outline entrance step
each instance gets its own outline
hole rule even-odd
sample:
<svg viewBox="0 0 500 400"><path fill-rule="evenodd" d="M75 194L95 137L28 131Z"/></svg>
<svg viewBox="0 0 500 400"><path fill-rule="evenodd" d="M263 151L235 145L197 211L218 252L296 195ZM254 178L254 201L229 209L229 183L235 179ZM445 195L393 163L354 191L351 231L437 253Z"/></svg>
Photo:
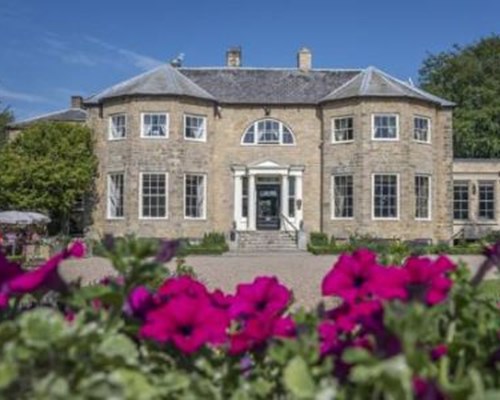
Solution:
<svg viewBox="0 0 500 400"><path fill-rule="evenodd" d="M243 231L239 232L238 251L253 252L264 251L273 252L297 250L297 237L296 232L275 231L271 230L272 231Z"/></svg>

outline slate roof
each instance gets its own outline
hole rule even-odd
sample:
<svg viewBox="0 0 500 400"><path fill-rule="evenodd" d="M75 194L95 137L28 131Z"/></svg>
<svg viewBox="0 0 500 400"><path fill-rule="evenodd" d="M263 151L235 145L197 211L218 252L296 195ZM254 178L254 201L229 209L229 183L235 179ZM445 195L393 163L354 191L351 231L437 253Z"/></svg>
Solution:
<svg viewBox="0 0 500 400"><path fill-rule="evenodd" d="M39 122L47 121L66 122L85 122L87 119L87 111L83 109L77 108L70 108L66 109L57 111L37 116L9 124L9 128L21 128L28 125Z"/></svg>
<svg viewBox="0 0 500 400"><path fill-rule="evenodd" d="M191 80L211 93L220 103L261 104L317 104L320 99L352 78L360 73L360 70L311 70L307 72L303 72L298 69L267 69L245 68L181 68L180 71Z"/></svg>
<svg viewBox="0 0 500 400"><path fill-rule="evenodd" d="M405 82L399 80L373 67L362 70L322 69L313 69L307 72L297 69L275 68L244 68L240 67L200 68L175 68L167 63L157 68L111 87L85 100L85 104L97 104L108 98L135 95L174 95L187 96L231 104L309 104L314 105L323 102L356 97L404 97L420 99L444 106L454 106L451 102L425 92Z"/></svg>
<svg viewBox="0 0 500 400"><path fill-rule="evenodd" d="M194 83L169 64L164 64L152 70L128 80L113 86L85 100L86 104L98 103L103 99L123 96L128 95L181 95L211 100L215 100L213 96L205 90Z"/></svg>
<svg viewBox="0 0 500 400"><path fill-rule="evenodd" d="M320 101L328 101L359 97L405 97L423 100L435 103L444 106L454 106L454 103L433 95L422 90L403 81L397 79L381 71L374 67L368 67L360 73L325 97Z"/></svg>

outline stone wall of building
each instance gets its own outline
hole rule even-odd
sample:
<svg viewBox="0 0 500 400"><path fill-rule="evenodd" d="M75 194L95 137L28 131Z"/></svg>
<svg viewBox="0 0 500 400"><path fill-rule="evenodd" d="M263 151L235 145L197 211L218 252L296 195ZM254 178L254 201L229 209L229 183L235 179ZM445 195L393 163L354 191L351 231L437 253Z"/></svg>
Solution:
<svg viewBox="0 0 500 400"><path fill-rule="evenodd" d="M352 235L369 235L381 238L448 240L451 235L451 221L450 180L452 161L451 113L425 103L403 100L364 99L325 104L323 111L324 156L323 182L324 188L322 207L323 211L323 226L326 233L344 239ZM374 219L372 207L373 174L377 173L397 174L399 178L399 216L395 219ZM348 174L353 176L354 196L354 217L350 219L332 219L332 178L333 174ZM415 215L415 194L414 181L416 173L431 176L431 218L427 220L416 220ZM372 140L372 118L375 113L387 113L399 115L399 140ZM354 141L349 143L332 143L332 117L352 116L354 120ZM429 117L431 121L431 143L416 142L413 138L413 116Z"/></svg>

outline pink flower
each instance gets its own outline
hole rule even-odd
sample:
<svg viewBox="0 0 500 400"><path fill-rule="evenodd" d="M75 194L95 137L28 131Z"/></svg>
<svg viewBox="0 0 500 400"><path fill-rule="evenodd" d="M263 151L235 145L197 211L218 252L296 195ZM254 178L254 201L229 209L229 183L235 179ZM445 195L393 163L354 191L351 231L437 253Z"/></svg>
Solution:
<svg viewBox="0 0 500 400"><path fill-rule="evenodd" d="M80 241L74 241L68 249L69 256L77 258L82 258L85 254L86 249L84 243Z"/></svg>
<svg viewBox="0 0 500 400"><path fill-rule="evenodd" d="M382 311L382 304L376 300L361 300L350 303L344 303L330 311L327 314L330 319L334 321L338 330L347 333L352 331L360 324L364 324Z"/></svg>
<svg viewBox="0 0 500 400"><path fill-rule="evenodd" d="M487 247L485 247L483 253L489 260L492 264L496 265L500 265L500 241L497 242L491 246Z"/></svg>
<svg viewBox="0 0 500 400"><path fill-rule="evenodd" d="M318 330L320 342L320 352L322 356L333 353L337 347L339 343L339 331L335 323L328 321L322 321L318 326Z"/></svg>
<svg viewBox="0 0 500 400"><path fill-rule="evenodd" d="M146 313L150 311L155 305L154 298L147 288L143 286L139 286L132 290L129 295L124 306L124 311L127 315L142 319L146 316Z"/></svg>
<svg viewBox="0 0 500 400"><path fill-rule="evenodd" d="M219 288L210 294L210 299L213 306L220 309L224 310L228 310L232 303L233 297L234 296L223 293Z"/></svg>
<svg viewBox="0 0 500 400"><path fill-rule="evenodd" d="M401 271L401 283L405 288L407 292L407 298L420 300L430 305L434 305L445 300L453 284L450 278L447 277L446 273L452 270L455 266L450 262L448 262L446 257L440 257L434 261L428 258L422 257L409 257Z"/></svg>
<svg viewBox="0 0 500 400"><path fill-rule="evenodd" d="M440 344L436 346L431 350L431 358L433 361L437 361L448 353L448 349L447 345L443 344Z"/></svg>
<svg viewBox="0 0 500 400"><path fill-rule="evenodd" d="M264 347L269 339L274 337L289 338L295 336L296 329L295 324L292 319L288 317L284 318L277 318L266 315L260 315L244 320L241 329L230 337L230 346L229 353L233 355L241 354L247 351L259 349Z"/></svg>
<svg viewBox="0 0 500 400"><path fill-rule="evenodd" d="M185 295L181 295L171 299L166 303L146 314L146 321L140 330L140 334L143 338L152 339L161 343L171 343L180 350L186 354L190 354L200 349L203 345L210 344L219 344L225 341L226 336L225 332L228 326L228 317L222 312L214 308L207 299L189 297Z"/></svg>
<svg viewBox="0 0 500 400"><path fill-rule="evenodd" d="M238 284L237 291L232 301L229 311L231 316L235 318L249 318L258 315L276 316L284 312L291 300L292 296L290 290L280 283L276 277L257 277L252 284Z"/></svg>
<svg viewBox="0 0 500 400"><path fill-rule="evenodd" d="M163 301L167 301L181 295L193 298L208 298L208 292L205 286L201 283L189 276L186 275L179 277L168 278L157 291L158 297Z"/></svg>
<svg viewBox="0 0 500 400"><path fill-rule="evenodd" d="M354 300L374 293L377 287L374 284L376 280L381 274L381 267L376 262L376 255L370 251L365 249L361 249L350 255L346 254L342 254L335 265L324 278L322 284L322 294L326 296L338 296L349 302Z"/></svg>
<svg viewBox="0 0 500 400"><path fill-rule="evenodd" d="M419 377L413 377L413 389L414 395L416 400L444 400L447 398L441 391L437 385L436 382Z"/></svg>
<svg viewBox="0 0 500 400"><path fill-rule="evenodd" d="M179 246L179 241L171 240L162 240L160 243L159 249L155 257L155 261L162 263L166 263L174 257Z"/></svg>

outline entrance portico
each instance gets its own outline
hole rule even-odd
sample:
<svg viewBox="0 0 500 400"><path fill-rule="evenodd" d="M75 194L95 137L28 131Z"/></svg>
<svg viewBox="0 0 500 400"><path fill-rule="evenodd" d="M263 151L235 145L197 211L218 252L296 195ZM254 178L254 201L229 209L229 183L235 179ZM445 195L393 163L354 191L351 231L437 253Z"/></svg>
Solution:
<svg viewBox="0 0 500 400"><path fill-rule="evenodd" d="M234 180L234 220L236 229L240 231L271 230L299 230L303 217L303 204L302 187L304 166L292 165L282 165L270 160L248 165L233 165L232 169Z"/></svg>

